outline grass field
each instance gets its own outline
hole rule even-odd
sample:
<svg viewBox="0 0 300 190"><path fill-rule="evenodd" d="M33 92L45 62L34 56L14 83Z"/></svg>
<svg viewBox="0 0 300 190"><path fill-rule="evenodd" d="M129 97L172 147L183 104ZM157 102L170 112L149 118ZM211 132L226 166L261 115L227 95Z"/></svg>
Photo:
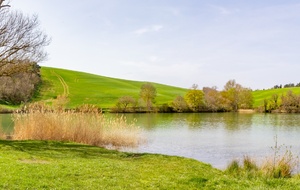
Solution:
<svg viewBox="0 0 300 190"><path fill-rule="evenodd" d="M147 154L140 154L126 153L85 145L70 143L65 143L46 141L0 141L0 189L300 189L300 181L298 177L283 179L252 178L232 176L220 170L215 169L208 165L192 159L170 156Z"/></svg>
<svg viewBox="0 0 300 190"><path fill-rule="evenodd" d="M147 82L120 79L107 77L81 72L62 69L46 67L42 67L41 72L43 83L39 96L32 101L38 101L42 100L50 103L58 97L63 95L69 98L68 108L74 108L84 104L92 104L102 108L112 108L120 97L125 96L131 96L138 99L141 86ZM184 96L188 90L187 89L155 83L151 83L156 87L157 91L156 105L169 104L179 95ZM285 88L279 89L259 90L253 91L254 107L255 108L263 105L263 101L272 97L273 94L278 94L280 96L291 90L296 94L300 94L300 87L294 88ZM0 105L0 110L9 110L19 107L17 106L8 106Z"/></svg>
<svg viewBox="0 0 300 190"><path fill-rule="evenodd" d="M139 97L140 88L145 82L132 81L112 78L95 75L86 73L67 70L54 68L42 67L41 71L42 77L45 83L41 92L41 96L37 99L46 100L52 99L59 95L68 95L70 102L68 106L72 108L82 104L93 104L103 108L109 108L114 106L119 98L123 96L131 96L137 98ZM187 89L180 88L161 84L153 83L157 90L156 104L159 105L172 102L176 96L186 94Z"/></svg>
<svg viewBox="0 0 300 190"><path fill-rule="evenodd" d="M279 97L280 99L281 95L285 95L289 90L291 90L296 94L300 94L300 89L299 87L295 87L293 88L285 88L277 89L261 90L253 91L254 107L262 106L263 105L264 99L269 99L271 98L273 94L277 94Z"/></svg>
<svg viewBox="0 0 300 190"><path fill-rule="evenodd" d="M69 107L75 107L82 104L93 104L103 108L108 108L113 107L116 103L118 98L128 95L138 98L140 90L140 88L144 82L125 80L101 76L80 72L61 69L54 68L42 67L41 71L43 79L46 83L42 91L41 99L46 100L52 99L58 95L67 95L70 99ZM156 104L159 105L172 102L176 96L180 95L182 96L186 93L188 89L181 88L165 85L154 83L154 85L157 89L157 93ZM259 90L253 92L254 104L254 108L263 105L264 98L265 99L271 98L273 94L277 94L280 96L290 90L297 94L300 94L300 88L283 88L281 89Z"/></svg>

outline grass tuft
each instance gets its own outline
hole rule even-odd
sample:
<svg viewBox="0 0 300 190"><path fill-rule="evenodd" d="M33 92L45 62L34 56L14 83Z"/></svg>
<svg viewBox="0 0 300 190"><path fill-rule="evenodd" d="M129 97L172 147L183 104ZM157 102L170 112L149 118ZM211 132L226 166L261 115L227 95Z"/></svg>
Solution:
<svg viewBox="0 0 300 190"><path fill-rule="evenodd" d="M234 160L230 163L225 171L226 172L234 176L244 177L242 176L244 176L248 178L258 177L269 178L291 178L293 174L294 170L298 165L299 161L298 158L293 156L290 150L287 150L286 153L281 156L276 154L275 153L276 157L271 157L266 159L262 165L258 165L257 162L252 159L248 156L245 156L242 162L243 164L244 165L240 165L239 161L235 160Z"/></svg>

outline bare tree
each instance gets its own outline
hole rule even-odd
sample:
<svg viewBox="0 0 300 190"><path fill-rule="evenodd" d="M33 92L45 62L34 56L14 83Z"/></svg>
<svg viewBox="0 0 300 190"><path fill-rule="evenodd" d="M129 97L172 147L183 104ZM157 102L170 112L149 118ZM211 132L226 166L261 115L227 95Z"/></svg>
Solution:
<svg viewBox="0 0 300 190"><path fill-rule="evenodd" d="M31 16L25 16L23 13L14 11L14 12L9 11L5 9L0 9L0 76L3 75L3 72L9 64L19 64L24 61L37 63L42 61L46 59L47 55L43 48L49 44L50 40L47 35L42 32L39 28L39 23L37 15ZM20 70L21 66L18 66Z"/></svg>
<svg viewBox="0 0 300 190"><path fill-rule="evenodd" d="M46 59L47 54L44 50L45 46L49 45L50 41L47 35L40 30L38 18L36 15L30 16L25 15L21 12L13 11L4 7L10 7L10 5L4 3L5 0L0 0L0 103L17 104L30 100L37 88L40 81L39 66L36 64Z"/></svg>
<svg viewBox="0 0 300 190"><path fill-rule="evenodd" d="M119 98L117 103L116 105L117 111L127 112L130 105L135 106L136 102L136 101L133 97L129 96L124 96L120 98Z"/></svg>
<svg viewBox="0 0 300 190"><path fill-rule="evenodd" d="M3 4L5 0L0 0L0 9L7 7L9 7L11 6L7 4Z"/></svg>

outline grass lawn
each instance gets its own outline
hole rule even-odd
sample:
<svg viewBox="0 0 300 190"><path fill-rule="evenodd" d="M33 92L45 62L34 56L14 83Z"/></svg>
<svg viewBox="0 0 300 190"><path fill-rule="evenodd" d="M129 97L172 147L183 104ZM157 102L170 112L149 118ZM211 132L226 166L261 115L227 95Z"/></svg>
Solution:
<svg viewBox="0 0 300 190"><path fill-rule="evenodd" d="M296 177L288 179L274 179L235 177L213 168L210 165L202 163L192 159L170 156L147 154L140 154L124 153L91 146L71 143L66 143L43 141L0 141L0 188L3 189L300 189L300 180Z"/></svg>

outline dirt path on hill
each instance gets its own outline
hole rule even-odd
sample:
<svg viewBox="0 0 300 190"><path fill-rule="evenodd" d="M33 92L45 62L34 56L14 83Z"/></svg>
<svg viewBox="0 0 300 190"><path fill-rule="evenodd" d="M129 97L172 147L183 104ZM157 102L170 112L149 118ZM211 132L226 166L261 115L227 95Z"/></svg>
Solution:
<svg viewBox="0 0 300 190"><path fill-rule="evenodd" d="M54 71L52 69L51 73L52 71L52 74L56 76L60 81L62 85L64 90L63 95L64 96L68 97L69 93L70 95L69 91L69 87L63 78L63 77L58 74Z"/></svg>

